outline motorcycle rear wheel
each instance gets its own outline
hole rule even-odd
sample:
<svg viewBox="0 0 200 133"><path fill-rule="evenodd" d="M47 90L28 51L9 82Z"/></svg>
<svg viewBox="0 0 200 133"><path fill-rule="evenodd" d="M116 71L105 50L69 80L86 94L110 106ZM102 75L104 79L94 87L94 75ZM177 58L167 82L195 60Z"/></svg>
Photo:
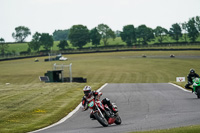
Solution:
<svg viewBox="0 0 200 133"><path fill-rule="evenodd" d="M197 98L200 98L200 87L198 87L196 88L197 92Z"/></svg>
<svg viewBox="0 0 200 133"><path fill-rule="evenodd" d="M122 121L119 115L117 114L115 122L116 125L120 125Z"/></svg>
<svg viewBox="0 0 200 133"><path fill-rule="evenodd" d="M97 120L102 126L107 127L109 125L106 119L104 117L103 118L99 112L95 112L94 115Z"/></svg>

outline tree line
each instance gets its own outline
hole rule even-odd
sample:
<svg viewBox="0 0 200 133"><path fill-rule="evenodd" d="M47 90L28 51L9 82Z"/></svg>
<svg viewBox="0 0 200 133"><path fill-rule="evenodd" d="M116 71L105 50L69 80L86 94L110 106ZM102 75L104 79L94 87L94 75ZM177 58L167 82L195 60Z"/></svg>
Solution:
<svg viewBox="0 0 200 133"><path fill-rule="evenodd" d="M109 38L115 39L117 37L121 37L122 41L124 41L128 46L137 45L135 44L147 45L149 41L153 41L156 37L161 45L165 39L169 36L177 42L183 37L185 42L192 41L190 42L195 42L199 35L200 31L200 15L195 17L191 18L186 22L182 23L178 23L172 24L171 28L168 30L158 25L155 29L150 28L145 25L141 25L137 27L133 25L125 25L122 31L118 31L114 32L108 25L104 24L100 24L96 27L90 30L86 26L82 25L73 25L70 29L64 30L55 30L51 36L49 33L40 33L36 32L32 37L32 40L28 44L29 48L28 49L29 53L31 50L39 52L41 45L45 50L49 50L53 45L53 41L60 41L58 45L59 49L64 49L69 46L68 41L75 47L81 48L85 45L90 42L97 47L100 43L101 39L106 47L107 46ZM24 42L27 37L32 34L29 28L24 26L20 26L15 28L15 32L12 33L12 37L18 42ZM0 47L1 53L3 56L6 50L7 50L8 46L3 38L0 38ZM189 40L186 39L189 38Z"/></svg>

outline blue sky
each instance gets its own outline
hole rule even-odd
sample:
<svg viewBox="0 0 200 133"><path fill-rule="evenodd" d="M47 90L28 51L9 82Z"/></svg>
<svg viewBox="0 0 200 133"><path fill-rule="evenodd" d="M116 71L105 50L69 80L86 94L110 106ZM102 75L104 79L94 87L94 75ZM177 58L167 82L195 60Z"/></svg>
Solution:
<svg viewBox="0 0 200 133"><path fill-rule="evenodd" d="M4 38L6 42L13 42L15 41L12 37L15 27L21 26L25 26L30 29L32 34L26 41L30 41L33 35L36 31L42 33L47 33L52 34L56 30L60 29L62 30L71 28L71 26L78 24L84 25L91 29L102 23L107 24L113 31L119 30L121 31L125 25L132 24L136 27L142 24L152 28L156 28L156 26L161 26L167 29L169 29L173 23L182 23L189 20L191 18L196 16L200 16L200 0L0 0L0 37Z"/></svg>

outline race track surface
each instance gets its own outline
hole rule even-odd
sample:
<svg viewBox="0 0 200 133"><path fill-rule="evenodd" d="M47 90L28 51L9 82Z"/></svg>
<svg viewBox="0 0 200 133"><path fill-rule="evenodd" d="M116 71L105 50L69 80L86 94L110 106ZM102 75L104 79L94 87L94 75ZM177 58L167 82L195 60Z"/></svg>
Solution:
<svg viewBox="0 0 200 133"><path fill-rule="evenodd" d="M90 110L83 112L79 109L75 114L64 122L58 125L45 130L41 131L37 133L123 133L133 131L137 131L159 129L164 129L197 124L200 124L200 99L196 99L196 95L182 90L170 84L166 83L138 83L136 84L109 84L102 89L103 94L101 98L107 97L113 102L117 104L122 121L122 125L111 125L107 127L103 127L95 120L90 120L89 116Z"/></svg>

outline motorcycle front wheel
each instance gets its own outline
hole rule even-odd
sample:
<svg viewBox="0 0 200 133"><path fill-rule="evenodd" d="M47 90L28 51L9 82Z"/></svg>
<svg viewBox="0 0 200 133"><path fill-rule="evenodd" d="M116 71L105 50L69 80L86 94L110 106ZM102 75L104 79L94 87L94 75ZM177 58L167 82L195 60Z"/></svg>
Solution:
<svg viewBox="0 0 200 133"><path fill-rule="evenodd" d="M104 116L103 118L99 112L95 112L94 115L97 120L102 126L107 127L109 125L107 120L106 120Z"/></svg>

